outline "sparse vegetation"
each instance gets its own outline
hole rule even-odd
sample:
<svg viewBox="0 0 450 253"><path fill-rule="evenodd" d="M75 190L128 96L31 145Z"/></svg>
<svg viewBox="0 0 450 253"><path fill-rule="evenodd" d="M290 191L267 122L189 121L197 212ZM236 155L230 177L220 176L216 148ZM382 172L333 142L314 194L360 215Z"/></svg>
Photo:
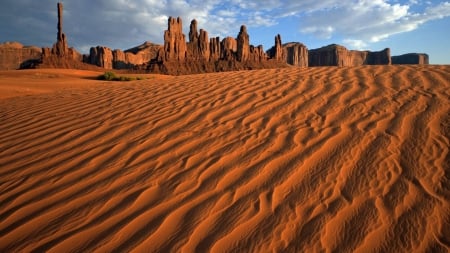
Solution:
<svg viewBox="0 0 450 253"><path fill-rule="evenodd" d="M127 81L140 80L144 80L144 78L140 77L119 76L118 76L113 72L109 71L97 77L98 80L113 81Z"/></svg>

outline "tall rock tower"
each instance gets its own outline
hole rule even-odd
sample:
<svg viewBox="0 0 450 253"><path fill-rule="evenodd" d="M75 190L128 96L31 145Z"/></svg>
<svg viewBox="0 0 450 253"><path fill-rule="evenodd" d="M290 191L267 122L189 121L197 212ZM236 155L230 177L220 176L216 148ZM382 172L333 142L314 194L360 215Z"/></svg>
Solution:
<svg viewBox="0 0 450 253"><path fill-rule="evenodd" d="M182 32L182 21L180 17L177 18L169 17L168 22L168 30L165 31L164 36L164 60L169 61L173 60L178 61L185 61L187 49L185 36Z"/></svg>
<svg viewBox="0 0 450 253"><path fill-rule="evenodd" d="M240 29L240 31L237 38L237 60L241 62L247 61L249 58L250 49L249 36L245 25L242 25Z"/></svg>
<svg viewBox="0 0 450 253"><path fill-rule="evenodd" d="M58 18L58 22L57 27L58 31L57 36L57 40L52 49L52 54L62 57L63 57L68 55L68 45L65 34L63 32L63 4L59 2L58 4L57 2Z"/></svg>
<svg viewBox="0 0 450 253"><path fill-rule="evenodd" d="M275 38L275 46L274 59L279 61L283 59L283 56L282 51L283 53L281 38L280 34L278 34Z"/></svg>

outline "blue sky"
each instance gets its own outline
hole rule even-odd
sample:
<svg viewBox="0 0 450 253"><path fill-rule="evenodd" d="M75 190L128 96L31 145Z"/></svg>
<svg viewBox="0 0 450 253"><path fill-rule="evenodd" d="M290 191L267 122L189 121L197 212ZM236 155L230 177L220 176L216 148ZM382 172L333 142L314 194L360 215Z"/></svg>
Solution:
<svg viewBox="0 0 450 253"><path fill-rule="evenodd" d="M229 1L209 0L64 0L64 31L68 37L69 45L86 54L91 46L103 45L115 49L127 49L149 41L162 44L164 30L167 29L167 20L169 16L180 16L183 20L184 32L187 36L190 21L194 18L198 20L198 27L207 30L211 38L218 35L222 38L229 36L236 37L242 23L247 26L250 37L250 43L256 45L262 44L267 51L274 43L275 34L281 34L283 43L292 41L301 42L311 49L334 43L343 45L350 49L360 49L376 51L389 47L392 55L414 52L426 53L430 55L430 62L434 64L450 64L450 1L392 0L362 0L356 1L328 0L284 0L252 0L248 1L234 0ZM56 39L56 1L46 0L2 0L2 7L0 11L0 42L17 41L25 45L50 46Z"/></svg>

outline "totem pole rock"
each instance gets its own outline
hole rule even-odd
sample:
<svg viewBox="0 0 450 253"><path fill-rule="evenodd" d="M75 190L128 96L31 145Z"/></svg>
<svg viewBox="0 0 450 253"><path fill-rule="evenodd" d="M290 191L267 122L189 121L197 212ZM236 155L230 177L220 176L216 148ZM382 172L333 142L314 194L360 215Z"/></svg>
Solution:
<svg viewBox="0 0 450 253"><path fill-rule="evenodd" d="M57 28L58 32L57 35L57 40L52 49L52 54L62 57L67 56L68 54L68 45L65 34L63 32L63 4L61 3L57 3L58 21Z"/></svg>

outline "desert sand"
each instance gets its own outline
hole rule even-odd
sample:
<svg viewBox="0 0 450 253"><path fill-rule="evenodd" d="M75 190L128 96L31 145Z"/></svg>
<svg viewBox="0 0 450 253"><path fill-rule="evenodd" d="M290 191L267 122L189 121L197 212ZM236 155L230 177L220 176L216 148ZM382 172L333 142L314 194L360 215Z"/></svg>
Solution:
<svg viewBox="0 0 450 253"><path fill-rule="evenodd" d="M105 82L91 79L98 73L74 70L36 70L0 72L0 252L113 252L231 252L450 252L450 66L423 66L385 66L292 68L174 76L148 75L146 80L126 82Z"/></svg>

